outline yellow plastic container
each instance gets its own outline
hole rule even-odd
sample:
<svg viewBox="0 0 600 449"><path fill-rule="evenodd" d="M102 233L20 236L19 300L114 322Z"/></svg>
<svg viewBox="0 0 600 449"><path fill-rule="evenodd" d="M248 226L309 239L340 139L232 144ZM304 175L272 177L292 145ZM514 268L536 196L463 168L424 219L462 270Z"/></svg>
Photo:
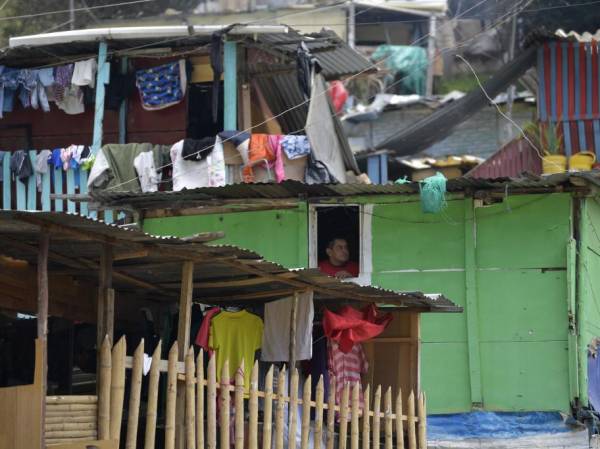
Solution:
<svg viewBox="0 0 600 449"><path fill-rule="evenodd" d="M549 174L562 173L567 170L567 160L566 156L562 155L547 155L542 159L542 164L543 174Z"/></svg>
<svg viewBox="0 0 600 449"><path fill-rule="evenodd" d="M569 171L590 171L596 159L595 153L585 151L587 152L580 152L570 157L569 162Z"/></svg>

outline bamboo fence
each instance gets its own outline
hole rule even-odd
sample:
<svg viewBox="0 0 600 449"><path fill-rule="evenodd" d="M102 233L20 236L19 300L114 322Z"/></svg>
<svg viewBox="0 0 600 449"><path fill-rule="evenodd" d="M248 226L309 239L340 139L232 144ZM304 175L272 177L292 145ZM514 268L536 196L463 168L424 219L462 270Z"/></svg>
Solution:
<svg viewBox="0 0 600 449"><path fill-rule="evenodd" d="M426 403L424 393L410 391L406 403L402 402L402 392L387 388L383 394L381 386L374 389L369 384L364 387L364 402L360 401L360 385L344 385L340 404L336 404L334 382L329 387L329 394L326 400L323 379L306 378L302 385L296 368L289 373L285 366L279 370L274 391L274 366L266 374L264 392L259 389L258 363L249 366L251 372L250 385L244 385L244 364L230 377L229 364L225 361L219 382L217 378L215 355L211 356L206 371L203 366L204 355L201 351L195 359L192 347L186 354L184 363L178 363L177 342L170 349L167 363L160 359L160 346L154 351L149 376L147 398L140 398L142 342L128 363L124 363L125 341L119 341L110 351L106 340L101 351L101 372L99 396L59 403L48 397L49 412L45 431L55 438L56 432L71 432L60 436L97 435L99 439L120 439L121 420L124 404L122 392L126 366L132 369L129 405L127 410L125 443L127 448L137 447L138 419L145 419L144 449L156 448L157 416L164 416L164 442L158 445L166 448L183 447L190 449L268 449L382 449L426 449ZM69 427L52 427L62 424L58 420L52 421L58 404L79 420L69 420ZM157 408L161 372L166 374L166 404L161 414ZM185 389L185 416L176 416L177 387ZM97 428L89 429L89 415L97 412ZM183 421L185 435L176 435L178 419ZM147 403L145 417L140 417L140 402ZM316 384L314 399L311 395L314 380ZM301 428L300 439L296 440L297 428ZM108 407L108 416L101 411ZM81 409L81 416L73 413Z"/></svg>

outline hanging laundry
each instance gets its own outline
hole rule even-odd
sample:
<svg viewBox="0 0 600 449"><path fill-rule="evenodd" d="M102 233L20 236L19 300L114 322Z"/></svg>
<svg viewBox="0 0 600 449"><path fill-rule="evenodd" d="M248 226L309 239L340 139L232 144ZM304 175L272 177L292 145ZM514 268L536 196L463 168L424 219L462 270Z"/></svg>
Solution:
<svg viewBox="0 0 600 449"><path fill-rule="evenodd" d="M308 156L307 164L305 172L305 178L304 180L306 184L319 184L338 183L337 179L333 176L326 165L322 162L316 159L311 151Z"/></svg>
<svg viewBox="0 0 600 449"><path fill-rule="evenodd" d="M214 147L212 152L201 161L185 160L182 155L184 141L182 140L176 143L171 147L170 152L173 171L173 191L179 191L185 189L190 189L204 187L216 187L226 185L226 171L222 141L218 135L214 141Z"/></svg>
<svg viewBox="0 0 600 449"><path fill-rule="evenodd" d="M0 182L2 182L4 178L4 173L3 169L4 163L4 158L7 153L6 151L0 151Z"/></svg>
<svg viewBox="0 0 600 449"><path fill-rule="evenodd" d="M154 155L152 151L148 151L139 154L135 159L133 163L137 173L139 180L142 192L154 192L158 191L158 186L161 177L157 170Z"/></svg>
<svg viewBox="0 0 600 449"><path fill-rule="evenodd" d="M185 60L182 59L177 62L167 64L147 69L138 70L136 73L136 82L140 95L143 109L151 111L163 109L176 104L182 100L185 94L187 82L187 77L185 67Z"/></svg>
<svg viewBox="0 0 600 449"><path fill-rule="evenodd" d="M245 131L237 131L229 130L220 132L219 135L223 140L231 141L234 145L239 153L243 161L244 165L248 165L249 161L249 145L251 134Z"/></svg>
<svg viewBox="0 0 600 449"><path fill-rule="evenodd" d="M53 86L54 94L53 96L56 102L62 101L64 97L64 93L65 89L71 85L71 82L74 66L73 64L66 64L68 65L60 66L56 67L54 73L54 84Z"/></svg>
<svg viewBox="0 0 600 449"><path fill-rule="evenodd" d="M97 63L95 58L91 58L83 61L79 61L74 64L73 72L71 80L71 84L78 86L89 86L94 88L95 84L95 79L97 68Z"/></svg>
<svg viewBox="0 0 600 449"><path fill-rule="evenodd" d="M62 93L62 99L56 101L56 105L67 114L72 115L84 113L85 111L83 92L80 87L72 85L65 88Z"/></svg>
<svg viewBox="0 0 600 449"><path fill-rule="evenodd" d="M28 108L31 107L31 95L37 84L37 71L29 69L20 69L17 78L21 87L18 96L21 103L24 108Z"/></svg>
<svg viewBox="0 0 600 449"><path fill-rule="evenodd" d="M261 353L261 360L273 362L289 362L290 348L290 332L292 305L295 298L290 297L267 303L264 307L264 320L263 343ZM299 295L297 304L295 358L300 361L312 358L312 325L314 316L313 291L308 291Z"/></svg>
<svg viewBox="0 0 600 449"><path fill-rule="evenodd" d="M62 167L63 163L61 157L61 150L62 149L58 148L53 150L49 159L50 164L56 169Z"/></svg>
<svg viewBox="0 0 600 449"><path fill-rule="evenodd" d="M88 188L92 190L95 189L111 189L112 191L141 192L142 190L136 169L134 165L134 161L139 154L151 151L154 157L154 163L155 167L159 167L163 151L167 151L168 147L146 143L140 144L108 144L103 146L98 153L88 179Z"/></svg>
<svg viewBox="0 0 600 449"><path fill-rule="evenodd" d="M53 85L54 81L53 68L46 68L35 71L37 72L37 81L35 86L31 93L31 107L37 110L40 106L45 113L50 111L49 101L46 89Z"/></svg>
<svg viewBox="0 0 600 449"><path fill-rule="evenodd" d="M351 388L357 383L359 384L359 399L361 406L364 402L362 387L362 376L368 372L368 362L361 344L355 344L349 352L342 351L337 342L332 340L328 340L328 360L329 370L335 381L335 390L336 404L341 404L343 390L345 385L349 384Z"/></svg>
<svg viewBox="0 0 600 449"><path fill-rule="evenodd" d="M269 135L268 140L269 145L271 149L275 155L275 160L273 163L273 167L277 183L282 182L285 178L284 160L282 152L282 143L283 136L279 135Z"/></svg>
<svg viewBox="0 0 600 449"><path fill-rule="evenodd" d="M202 322L194 341L196 345L204 349L207 353L211 352L209 347L210 333L210 326L212 318L222 310L218 307L214 307L205 312L203 318Z"/></svg>
<svg viewBox="0 0 600 449"><path fill-rule="evenodd" d="M244 310L237 312L222 311L211 320L210 329L209 347L216 351L217 378L220 382L224 361L229 360L229 376L231 380L243 361L245 365L244 376L246 390L249 386L250 376L256 351L261 348L263 329L263 322L259 317Z"/></svg>
<svg viewBox="0 0 600 449"><path fill-rule="evenodd" d="M8 68L4 66L0 66L0 105L2 106L0 112L0 118L3 118L3 112L11 112L13 109L15 93L19 85L18 76L18 70L16 69Z"/></svg>
<svg viewBox="0 0 600 449"><path fill-rule="evenodd" d="M322 70L316 58L312 56L304 42L301 42L298 46L296 52L297 74L298 83L306 101L311 97L311 74L314 69L317 74Z"/></svg>
<svg viewBox="0 0 600 449"><path fill-rule="evenodd" d="M337 113L341 112L349 96L348 92L345 87L342 81L337 80L330 82L328 91L335 111Z"/></svg>
<svg viewBox="0 0 600 449"><path fill-rule="evenodd" d="M71 160L72 156L72 151L71 147L69 147L61 149L60 158L62 162L62 167L64 171L67 171L70 167Z"/></svg>
<svg viewBox="0 0 600 449"><path fill-rule="evenodd" d="M118 110L124 100L128 99L132 95L136 88L136 78L134 73L121 73L119 64L111 63L110 81L106 88L105 107L111 110Z"/></svg>
<svg viewBox="0 0 600 449"><path fill-rule="evenodd" d="M213 151L215 138L213 137L207 137L200 140L185 138L183 144L182 157L187 160L202 160Z"/></svg>
<svg viewBox="0 0 600 449"><path fill-rule="evenodd" d="M81 165L82 161L84 158L83 154L87 148L83 145L73 145L71 147L72 161L79 166ZM89 148L88 150L88 155L89 153Z"/></svg>
<svg viewBox="0 0 600 449"><path fill-rule="evenodd" d="M310 144L308 138L304 135L287 135L282 137L281 144L282 148L286 155L290 159L296 159L307 156L311 151Z"/></svg>
<svg viewBox="0 0 600 449"><path fill-rule="evenodd" d="M20 179L18 180L23 181L28 178L33 174L33 169L30 158L27 152L23 150L19 150L12 153L10 161L10 168L13 178Z"/></svg>
<svg viewBox="0 0 600 449"><path fill-rule="evenodd" d="M339 343L341 352L347 353L351 351L355 344L371 339L382 333L389 324L393 318L391 313L380 314L376 306L371 304L360 310L355 309L349 306L342 307L339 312L335 313L327 309L324 309L323 316L323 327L327 337Z"/></svg>
<svg viewBox="0 0 600 449"><path fill-rule="evenodd" d="M42 175L48 173L49 167L49 160L53 153L49 150L41 150L37 155L35 165L36 181L36 185L39 192L43 191L42 190Z"/></svg>

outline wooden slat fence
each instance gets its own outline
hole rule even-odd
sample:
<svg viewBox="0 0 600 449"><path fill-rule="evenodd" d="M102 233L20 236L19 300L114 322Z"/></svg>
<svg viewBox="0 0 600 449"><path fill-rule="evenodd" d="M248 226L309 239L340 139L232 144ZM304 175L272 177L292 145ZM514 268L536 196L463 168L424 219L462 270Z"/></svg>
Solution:
<svg viewBox="0 0 600 449"><path fill-rule="evenodd" d="M161 344L154 350L149 376L145 417L140 415L142 371L145 344L142 340L131 359L125 356L125 339L121 338L111 350L109 340L105 339L101 349L101 363L98 405L98 439L119 439L124 405L123 396L125 370L131 368L129 403L127 409L125 447L133 449L137 446L139 420L145 419L144 449L163 447L170 449L175 448L177 423L183 420L186 435L180 435L187 449L229 449L231 444L237 449L284 449L285 411L289 405L287 449L393 449L426 449L426 407L424 394L410 392L403 409L402 391L393 392L388 387L382 395L382 387L378 386L371 401L371 385L366 385L364 392L364 407L360 402L359 384L344 386L341 404L335 404L335 385L330 385L328 398L324 397L323 378L317 380L315 398L311 397L312 380L309 376L300 387L298 371L294 369L290 377L290 395L286 390L288 372L285 367L278 372L276 393L274 389L274 366L270 367L265 377L264 391L259 390L259 371L257 362L252 366L249 390L245 390L242 364L230 384L228 366L225 361L220 382L217 382L216 361L214 354L210 359L206 373L203 366L204 355L201 351L195 359L192 347L186 354L183 362L179 361L177 341L171 347L167 361L161 360ZM159 377L161 372L167 372L164 413L158 411ZM185 388L185 416L176 416L177 388ZM157 442L156 432L159 415L164 417L164 442ZM298 445L296 438L296 423L301 422L301 438ZM234 432L230 437L229 429L232 416ZM259 420L259 405L262 405L262 424ZM296 405L302 405L302 411L298 414ZM303 393L302 398L297 397L301 387Z"/></svg>
<svg viewBox="0 0 600 449"><path fill-rule="evenodd" d="M110 224L114 221L114 215L112 210L96 211L90 210L88 203L61 199L51 199L51 194L79 194L84 195L88 192L87 188L88 172L80 168L65 171L61 168L55 168L49 164L48 172L41 175L41 182L40 189L37 188L35 174L23 181L13 178L10 171L10 152L5 152L3 156L2 171L2 179L0 187L1 208L5 210L27 210L50 211L76 213L93 218L99 218ZM28 154L33 167L35 167L38 151L30 150Z"/></svg>
<svg viewBox="0 0 600 449"><path fill-rule="evenodd" d="M63 443L79 441L96 440L97 436L97 416L98 412L97 403L97 396L47 396L46 401L45 424L45 441L48 446Z"/></svg>

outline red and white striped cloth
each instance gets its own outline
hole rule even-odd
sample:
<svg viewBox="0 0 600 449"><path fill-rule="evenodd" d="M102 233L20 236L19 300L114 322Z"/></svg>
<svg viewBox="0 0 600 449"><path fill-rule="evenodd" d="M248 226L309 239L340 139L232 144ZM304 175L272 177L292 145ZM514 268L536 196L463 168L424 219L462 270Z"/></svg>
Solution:
<svg viewBox="0 0 600 449"><path fill-rule="evenodd" d="M341 351L337 342L328 338L328 365L330 373L330 378L335 379L336 385L335 398L336 396L336 404L341 404L342 395L345 384L350 384L350 400L353 387L358 381L359 385L359 399L362 407L363 401L363 395L361 379L362 374L368 373L368 363L361 344L359 343L354 344L350 352L346 353Z"/></svg>

